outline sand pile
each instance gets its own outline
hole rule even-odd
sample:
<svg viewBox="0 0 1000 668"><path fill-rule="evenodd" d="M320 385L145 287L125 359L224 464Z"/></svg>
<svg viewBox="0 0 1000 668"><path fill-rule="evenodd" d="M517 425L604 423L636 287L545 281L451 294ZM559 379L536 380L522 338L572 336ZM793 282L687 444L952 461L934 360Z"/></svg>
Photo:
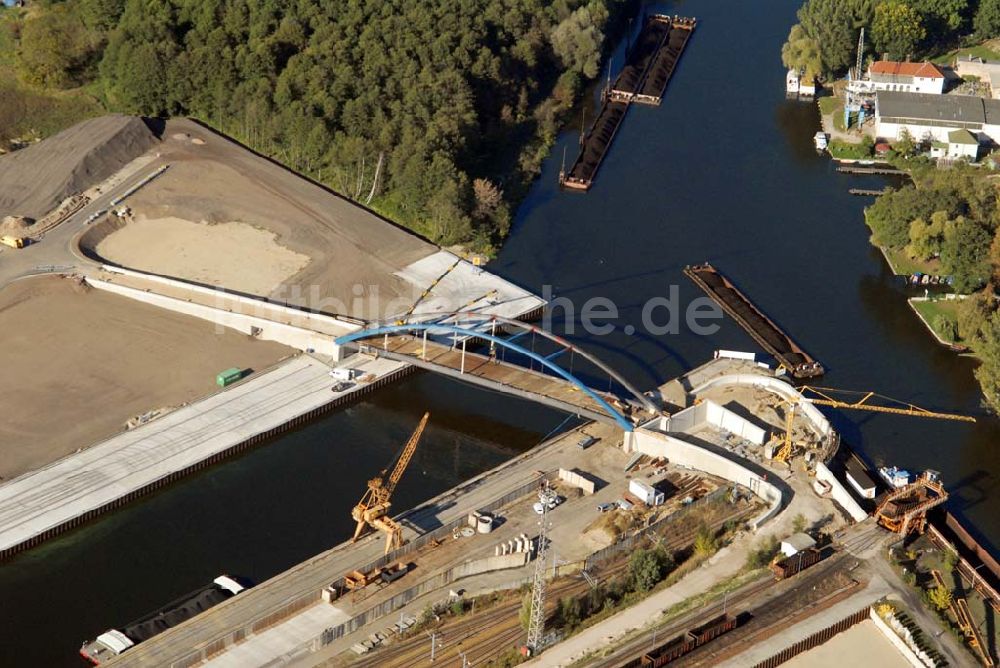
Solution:
<svg viewBox="0 0 1000 668"><path fill-rule="evenodd" d="M21 150L0 157L0 216L24 216L37 219L43 217L68 196L81 192L109 177L129 162L149 150L158 141L155 136L140 118L120 115L109 115L82 122L52 137Z"/></svg>
<svg viewBox="0 0 1000 668"><path fill-rule="evenodd" d="M97 255L120 265L209 285L218 286L257 295L267 295L310 263L310 256L292 251L279 243L275 233L240 222L213 223L195 222L176 217L150 218L140 215L135 219L99 242L96 249Z"/></svg>
<svg viewBox="0 0 1000 668"><path fill-rule="evenodd" d="M21 216L7 216L0 221L0 235L5 235L23 237L29 234L30 227L34 221L28 218Z"/></svg>

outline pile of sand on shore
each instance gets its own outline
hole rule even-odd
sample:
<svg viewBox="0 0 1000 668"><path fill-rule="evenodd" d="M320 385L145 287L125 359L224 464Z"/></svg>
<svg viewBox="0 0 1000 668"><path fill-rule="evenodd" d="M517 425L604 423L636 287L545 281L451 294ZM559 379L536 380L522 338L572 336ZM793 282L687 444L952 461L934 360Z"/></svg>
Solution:
<svg viewBox="0 0 1000 668"><path fill-rule="evenodd" d="M141 118L121 115L110 115L84 121L41 142L0 157L0 218L7 216L23 216L36 219L42 218L70 195L81 192L109 177L135 158L146 152L158 142L157 138Z"/></svg>

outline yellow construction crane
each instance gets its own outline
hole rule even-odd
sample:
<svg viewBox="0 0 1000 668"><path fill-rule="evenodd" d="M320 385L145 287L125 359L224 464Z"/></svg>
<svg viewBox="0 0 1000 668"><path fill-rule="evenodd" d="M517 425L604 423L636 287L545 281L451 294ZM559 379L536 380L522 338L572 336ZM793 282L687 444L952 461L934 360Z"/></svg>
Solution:
<svg viewBox="0 0 1000 668"><path fill-rule="evenodd" d="M926 418L976 422L975 418L967 415L930 411L911 404L880 395L872 391L862 392L854 392L832 388L803 385L797 388L801 396L783 401L788 405L785 414L785 434L781 447L774 456L775 461L785 462L790 459L793 451L792 432L792 424L796 407L802 401L814 404L837 408L863 410ZM838 400L831 395L836 393L851 394L860 398L850 401ZM874 398L896 405L886 405L871 402Z"/></svg>
<svg viewBox="0 0 1000 668"><path fill-rule="evenodd" d="M378 476L368 481L368 487L360 502L352 510L352 518L358 523L352 541L357 541L367 527L383 531L386 535L385 554L402 546L402 528L387 514L391 504L390 498L398 482L410 461L429 419L429 413L425 413L417 427L405 445L390 474L386 477L388 469L384 469Z"/></svg>

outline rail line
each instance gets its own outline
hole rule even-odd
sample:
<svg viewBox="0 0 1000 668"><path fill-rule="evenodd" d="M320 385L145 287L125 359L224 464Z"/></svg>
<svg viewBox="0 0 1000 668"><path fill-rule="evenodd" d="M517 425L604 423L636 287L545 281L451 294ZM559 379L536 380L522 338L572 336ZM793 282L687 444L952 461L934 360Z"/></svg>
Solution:
<svg viewBox="0 0 1000 668"><path fill-rule="evenodd" d="M463 652L468 660L473 663L498 656L508 649L514 648L525 633L520 624L519 613L522 604L520 597L515 597L483 612L468 615L438 628L436 632L448 638L444 644L436 646L435 662L449 658L459 658L459 646L473 638L480 637ZM357 668L377 668L383 666L394 668L412 668L428 665L430 653L430 638L413 636L352 661L351 665ZM581 578L552 583L547 589L547 614L552 615L559 599L568 596L580 596L590 589L589 583ZM693 526L659 543L668 550L675 551L691 546L699 529ZM621 574L629 568L627 557L601 566L591 574L605 581ZM709 523L709 528L715 532L728 522L749 516L753 510L744 508ZM770 573L765 584L769 585L775 583Z"/></svg>

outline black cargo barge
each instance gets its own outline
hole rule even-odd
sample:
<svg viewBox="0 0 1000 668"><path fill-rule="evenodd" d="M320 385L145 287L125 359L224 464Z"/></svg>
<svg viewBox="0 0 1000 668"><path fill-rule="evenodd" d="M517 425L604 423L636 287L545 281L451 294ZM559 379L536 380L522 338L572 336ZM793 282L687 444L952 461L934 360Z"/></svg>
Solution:
<svg viewBox="0 0 1000 668"><path fill-rule="evenodd" d="M608 85L602 93L602 106L592 126L581 139L581 151L568 171L560 170L560 185L572 190L588 191L619 127L623 122L632 102L658 105L683 51L696 25L696 19L654 15L647 18L634 46L629 52L625 65L613 83Z"/></svg>
<svg viewBox="0 0 1000 668"><path fill-rule="evenodd" d="M703 290L728 314L750 334L756 341L797 379L816 378L824 373L823 366L802 349L782 330L769 318L765 315L723 275L710 264L704 264L685 267L684 274Z"/></svg>
<svg viewBox="0 0 1000 668"><path fill-rule="evenodd" d="M222 575L203 587L171 602L157 610L131 623L120 630L112 628L92 641L84 643L80 650L81 656L96 665L114 658L137 644L155 636L219 604L244 590L244 586L228 576Z"/></svg>

